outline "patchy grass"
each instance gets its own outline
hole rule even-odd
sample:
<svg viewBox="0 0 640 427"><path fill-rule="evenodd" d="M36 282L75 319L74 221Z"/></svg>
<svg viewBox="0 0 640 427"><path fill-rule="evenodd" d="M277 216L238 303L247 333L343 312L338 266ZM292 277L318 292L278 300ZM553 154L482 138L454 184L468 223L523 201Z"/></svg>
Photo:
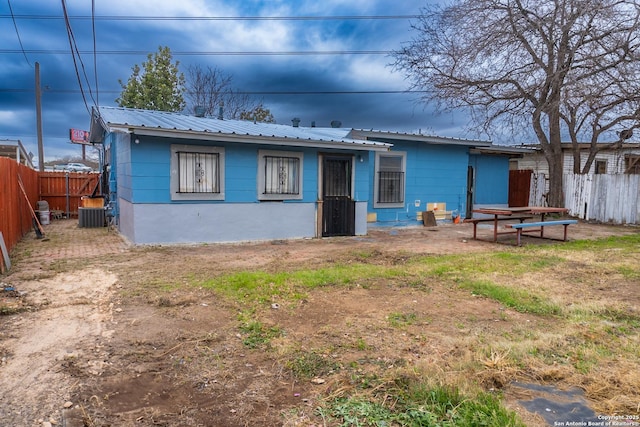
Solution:
<svg viewBox="0 0 640 427"><path fill-rule="evenodd" d="M403 313L395 312L388 315L387 318L391 326L395 328L402 328L415 323L417 319L417 315L414 313Z"/></svg>
<svg viewBox="0 0 640 427"><path fill-rule="evenodd" d="M499 285L486 281L466 281L460 285L462 288L470 290L473 294L490 298L518 311L524 313L529 313L541 315L557 315L561 313L561 308L542 297L521 289L517 289Z"/></svg>
<svg viewBox="0 0 640 427"><path fill-rule="evenodd" d="M232 267L219 269L213 256L208 267L202 251L188 267L183 266L194 254L178 255L160 247L152 259L159 269L139 275L147 260L134 261L118 276L125 288L117 293L120 297L137 296L163 315L197 328L196 311L202 316L215 306L228 310L228 328L214 341L194 339L170 348L173 361L187 361L175 367L190 380L182 379L192 394L194 384L239 384L227 395L240 396L248 387L238 372L252 370L247 365L259 366L269 375L254 378L255 372L248 372L258 396L265 399L274 388L257 388L271 381L292 387L281 399L291 409L294 388L307 400L286 413L301 422L283 425L437 426L523 426L516 414L504 408L509 384L516 380L581 387L598 413L637 413L640 354L640 313L635 302L617 296L624 291L635 298L640 269L640 236L626 237L541 246L505 247L498 252L451 255L419 255L376 248L352 249L304 262L289 263L284 259L243 269ZM389 298L374 309L366 305L376 290ZM82 263L52 263L52 272L81 267ZM211 328L222 320L206 317L202 327ZM346 311L337 302L344 298L350 300ZM274 301L280 304L279 311L268 308ZM128 259L112 256L125 264ZM311 382L321 377L326 383Z"/></svg>
<svg viewBox="0 0 640 427"><path fill-rule="evenodd" d="M411 427L434 426L486 426L525 427L515 413L504 408L499 397L488 393L480 392L473 396L464 395L455 387L443 385L427 386L417 378L401 377L390 383L381 383L374 387L374 391L367 396L338 397L328 401L326 406L319 408L318 412L324 420L334 425L345 426L404 426ZM387 398L395 395L394 399Z"/></svg>
<svg viewBox="0 0 640 427"><path fill-rule="evenodd" d="M338 286L355 286L372 280L387 279L396 279L406 276L406 272L401 268L390 268L382 266L363 264L354 264L350 265L340 265L312 270L305 269L288 272L270 273L259 271L246 271L224 275L219 277L196 283L196 285L207 289L211 289L234 300L252 304L262 304L270 302L274 299L295 301L306 297L308 291L321 287Z"/></svg>
<svg viewBox="0 0 640 427"><path fill-rule="evenodd" d="M340 369L340 365L327 354L315 350L307 351L299 350L292 354L289 359L285 362L285 367L289 369L297 379L311 379L317 377L321 377L336 372Z"/></svg>

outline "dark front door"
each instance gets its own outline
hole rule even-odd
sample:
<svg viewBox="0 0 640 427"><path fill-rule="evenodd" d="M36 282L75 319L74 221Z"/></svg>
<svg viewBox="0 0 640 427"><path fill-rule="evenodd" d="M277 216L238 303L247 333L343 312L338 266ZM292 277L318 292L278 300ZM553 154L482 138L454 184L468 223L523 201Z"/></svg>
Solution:
<svg viewBox="0 0 640 427"><path fill-rule="evenodd" d="M473 166L468 166L467 177L467 188L466 205L465 218L472 218L472 212L474 201L474 170Z"/></svg>
<svg viewBox="0 0 640 427"><path fill-rule="evenodd" d="M323 202L322 217L322 237L335 236L348 236L355 235L355 201L353 201L351 196L352 170L352 158L349 156L325 156L323 159L322 180L322 198Z"/></svg>

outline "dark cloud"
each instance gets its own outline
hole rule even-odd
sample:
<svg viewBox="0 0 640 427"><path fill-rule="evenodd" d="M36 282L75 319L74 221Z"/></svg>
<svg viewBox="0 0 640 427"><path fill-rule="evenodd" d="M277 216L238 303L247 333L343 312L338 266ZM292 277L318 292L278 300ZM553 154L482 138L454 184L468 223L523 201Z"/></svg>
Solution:
<svg viewBox="0 0 640 427"><path fill-rule="evenodd" d="M88 108L95 102L112 107L121 90L118 80L127 81L132 67L145 61L147 53L156 52L159 46L169 46L183 71L191 64L216 67L232 75L235 89L251 92L271 110L278 123L290 124L293 117L300 117L303 125L329 126L331 120L340 120L344 127L388 130L433 132L446 136L462 136L463 118L452 114L440 116L416 101L416 95L403 93L334 93L356 91L403 91L408 86L388 65L393 58L383 55L184 55L189 52L304 51L385 51L397 49L411 37L409 20L323 20L281 21L99 20L95 22L97 50L101 52L97 58L98 91L95 84L92 24L90 19L79 19L91 15L90 2L67 0L75 40L82 53L82 63L76 62L85 92L86 106L79 88L78 79L71 54L60 3L41 0L22 2L13 0L12 4L22 43L27 52L27 61L22 53L6 2L0 5L0 36L4 42L0 50L3 65L0 69L0 138L21 139L30 150L36 152L34 62L40 62L45 153L47 159L80 152L79 147L68 144L68 128L86 129L89 125ZM98 4L97 14L103 16L286 16L411 15L419 13L423 0L401 2L388 0L343 2L328 0L324 2L288 1L206 1L206 10L189 0L171 1L114 0L106 4ZM59 19L32 19L44 15ZM93 88L93 99L88 88Z"/></svg>

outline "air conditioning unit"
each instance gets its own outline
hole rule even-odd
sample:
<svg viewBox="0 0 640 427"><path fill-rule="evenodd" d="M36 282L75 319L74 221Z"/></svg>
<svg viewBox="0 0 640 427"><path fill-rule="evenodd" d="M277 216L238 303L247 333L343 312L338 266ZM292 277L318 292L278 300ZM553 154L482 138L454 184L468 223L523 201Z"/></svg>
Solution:
<svg viewBox="0 0 640 427"><path fill-rule="evenodd" d="M81 228L97 228L106 226L105 217L105 208L86 208L80 207L78 208L79 226Z"/></svg>

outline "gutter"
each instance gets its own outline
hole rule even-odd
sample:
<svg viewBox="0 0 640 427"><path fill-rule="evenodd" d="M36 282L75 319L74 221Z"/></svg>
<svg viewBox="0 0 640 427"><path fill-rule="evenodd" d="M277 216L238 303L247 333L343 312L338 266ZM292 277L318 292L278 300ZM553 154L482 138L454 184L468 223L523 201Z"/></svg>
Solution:
<svg viewBox="0 0 640 427"><path fill-rule="evenodd" d="M306 147L330 149L346 149L358 151L387 151L391 148L392 144L387 143L353 139L349 140L321 140L280 137L264 135L257 135L202 131L178 130L157 129L140 126L112 125L107 125L109 132L119 132L147 136L206 141L212 141L285 146Z"/></svg>

